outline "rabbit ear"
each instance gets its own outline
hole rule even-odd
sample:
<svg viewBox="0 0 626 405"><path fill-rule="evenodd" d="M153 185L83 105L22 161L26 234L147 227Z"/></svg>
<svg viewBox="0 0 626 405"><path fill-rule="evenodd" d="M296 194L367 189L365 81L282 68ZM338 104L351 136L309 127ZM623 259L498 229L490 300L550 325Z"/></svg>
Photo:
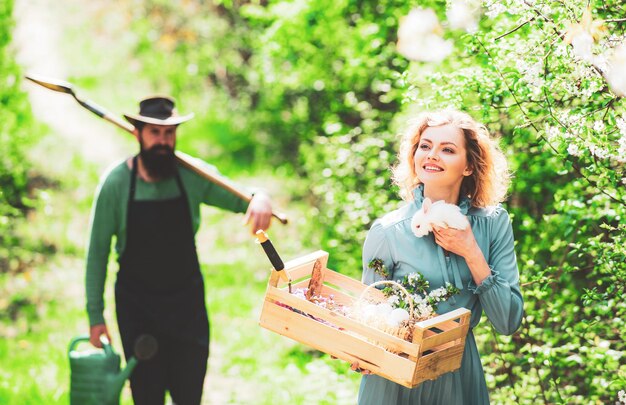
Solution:
<svg viewBox="0 0 626 405"><path fill-rule="evenodd" d="M427 213L430 208L432 204L432 202L429 198L425 198L423 201L422 206L423 212L426 213Z"/></svg>

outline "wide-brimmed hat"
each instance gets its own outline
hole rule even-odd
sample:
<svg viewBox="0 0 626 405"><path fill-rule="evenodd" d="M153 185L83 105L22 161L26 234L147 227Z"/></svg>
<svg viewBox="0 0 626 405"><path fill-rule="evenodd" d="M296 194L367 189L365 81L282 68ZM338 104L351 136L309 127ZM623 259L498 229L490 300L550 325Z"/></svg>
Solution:
<svg viewBox="0 0 626 405"><path fill-rule="evenodd" d="M138 114L124 114L124 116L132 125L137 125L137 122L158 125L177 125L193 118L194 114L192 113L182 116L178 114L175 108L175 102L172 98L164 96L154 96L143 99L139 104L140 109Z"/></svg>

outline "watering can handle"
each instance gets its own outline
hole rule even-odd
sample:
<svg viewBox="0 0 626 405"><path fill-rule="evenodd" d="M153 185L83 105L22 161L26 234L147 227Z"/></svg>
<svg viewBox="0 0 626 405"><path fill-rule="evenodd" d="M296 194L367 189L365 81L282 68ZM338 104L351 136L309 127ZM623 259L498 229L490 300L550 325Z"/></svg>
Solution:
<svg viewBox="0 0 626 405"><path fill-rule="evenodd" d="M90 342L90 335L80 335L72 339L68 348L68 353L74 350L78 344L85 341ZM113 354L112 348L108 339L105 335L101 335L100 338L101 343L104 350L107 355Z"/></svg>
<svg viewBox="0 0 626 405"><path fill-rule="evenodd" d="M106 335L101 335L100 337L100 341L104 350L106 355L109 356L109 355L113 355L114 353L111 346L109 341Z"/></svg>
<svg viewBox="0 0 626 405"><path fill-rule="evenodd" d="M89 335L79 335L81 336L74 337L71 341L68 348L68 353L74 350L78 344L84 341L89 341L90 339Z"/></svg>

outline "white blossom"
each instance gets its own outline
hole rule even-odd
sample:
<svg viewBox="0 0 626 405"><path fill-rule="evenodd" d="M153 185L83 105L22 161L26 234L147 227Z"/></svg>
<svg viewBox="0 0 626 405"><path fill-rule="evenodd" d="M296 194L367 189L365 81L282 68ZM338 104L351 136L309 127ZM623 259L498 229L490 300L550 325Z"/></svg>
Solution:
<svg viewBox="0 0 626 405"><path fill-rule="evenodd" d="M592 143L591 142L588 146L589 151L590 150L591 154L601 159L606 159L609 155L609 151L606 149Z"/></svg>
<svg viewBox="0 0 626 405"><path fill-rule="evenodd" d="M620 390L618 393L618 400L620 404L626 404L626 393L624 390Z"/></svg>
<svg viewBox="0 0 626 405"><path fill-rule="evenodd" d="M599 132L600 132L604 131L605 127L605 124L601 121L595 121L593 125L593 127L594 131Z"/></svg>
<svg viewBox="0 0 626 405"><path fill-rule="evenodd" d="M524 59L520 58L516 64L518 69L521 74L521 79L530 84L536 87L542 87L545 81L541 76L543 72L543 64L541 61L531 64L527 63Z"/></svg>
<svg viewBox="0 0 626 405"><path fill-rule="evenodd" d="M400 301L400 297L397 295L391 295L388 299L387 301L390 305L395 306L397 306L398 305Z"/></svg>
<svg viewBox="0 0 626 405"><path fill-rule="evenodd" d="M570 155L575 156L580 156L581 154L580 150L577 144L571 143L568 147L568 149L567 150Z"/></svg>
<svg viewBox="0 0 626 405"><path fill-rule="evenodd" d="M620 138L618 141L618 147L617 152L614 156L614 158L618 161L622 163L626 163L626 134L622 129Z"/></svg>
<svg viewBox="0 0 626 405"><path fill-rule="evenodd" d="M593 37L589 33L585 32L581 32L573 37L572 41L572 45L574 54L584 61L589 63L593 62L594 56L592 52L593 41L594 43Z"/></svg>
<svg viewBox="0 0 626 405"><path fill-rule="evenodd" d="M560 134L560 132L558 128L554 126L546 125L546 126L545 130L548 141L554 141Z"/></svg>
<svg viewBox="0 0 626 405"><path fill-rule="evenodd" d="M615 48L608 60L608 68L605 73L605 77L611 89L617 96L626 97L626 43L625 43Z"/></svg>
<svg viewBox="0 0 626 405"><path fill-rule="evenodd" d="M451 28L456 29L461 29L471 33L478 31L478 23L479 15L477 9L471 5L465 0L451 0L446 14L448 22Z"/></svg>
<svg viewBox="0 0 626 405"><path fill-rule="evenodd" d="M595 55L593 59L593 65L597 67L602 72L607 72L609 69L609 62L607 57L604 53L599 55Z"/></svg>
<svg viewBox="0 0 626 405"><path fill-rule="evenodd" d="M397 48L398 52L410 60L426 62L440 62L452 52L453 46L452 41L447 41L442 38L442 30L435 12L431 9L414 9L406 16L401 18L398 30L398 37Z"/></svg>
<svg viewBox="0 0 626 405"><path fill-rule="evenodd" d="M488 10L485 14L490 18L494 18L503 13L507 11L507 9L505 5L499 2L494 2L489 5L488 6Z"/></svg>
<svg viewBox="0 0 626 405"><path fill-rule="evenodd" d="M622 135L622 136L626 137L626 114L625 114L621 117L623 118L617 118L616 120L616 124Z"/></svg>

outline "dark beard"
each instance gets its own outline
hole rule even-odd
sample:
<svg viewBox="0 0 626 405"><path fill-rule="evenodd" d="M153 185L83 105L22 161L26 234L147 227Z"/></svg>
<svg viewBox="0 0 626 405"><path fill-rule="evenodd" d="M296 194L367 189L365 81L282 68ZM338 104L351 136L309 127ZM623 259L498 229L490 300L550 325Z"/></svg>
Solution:
<svg viewBox="0 0 626 405"><path fill-rule="evenodd" d="M149 149L145 149L141 142L140 156L143 164L149 176L158 179L165 179L174 176L176 172L176 162L173 149L165 145L156 145ZM162 151L167 151L167 153L160 152Z"/></svg>

